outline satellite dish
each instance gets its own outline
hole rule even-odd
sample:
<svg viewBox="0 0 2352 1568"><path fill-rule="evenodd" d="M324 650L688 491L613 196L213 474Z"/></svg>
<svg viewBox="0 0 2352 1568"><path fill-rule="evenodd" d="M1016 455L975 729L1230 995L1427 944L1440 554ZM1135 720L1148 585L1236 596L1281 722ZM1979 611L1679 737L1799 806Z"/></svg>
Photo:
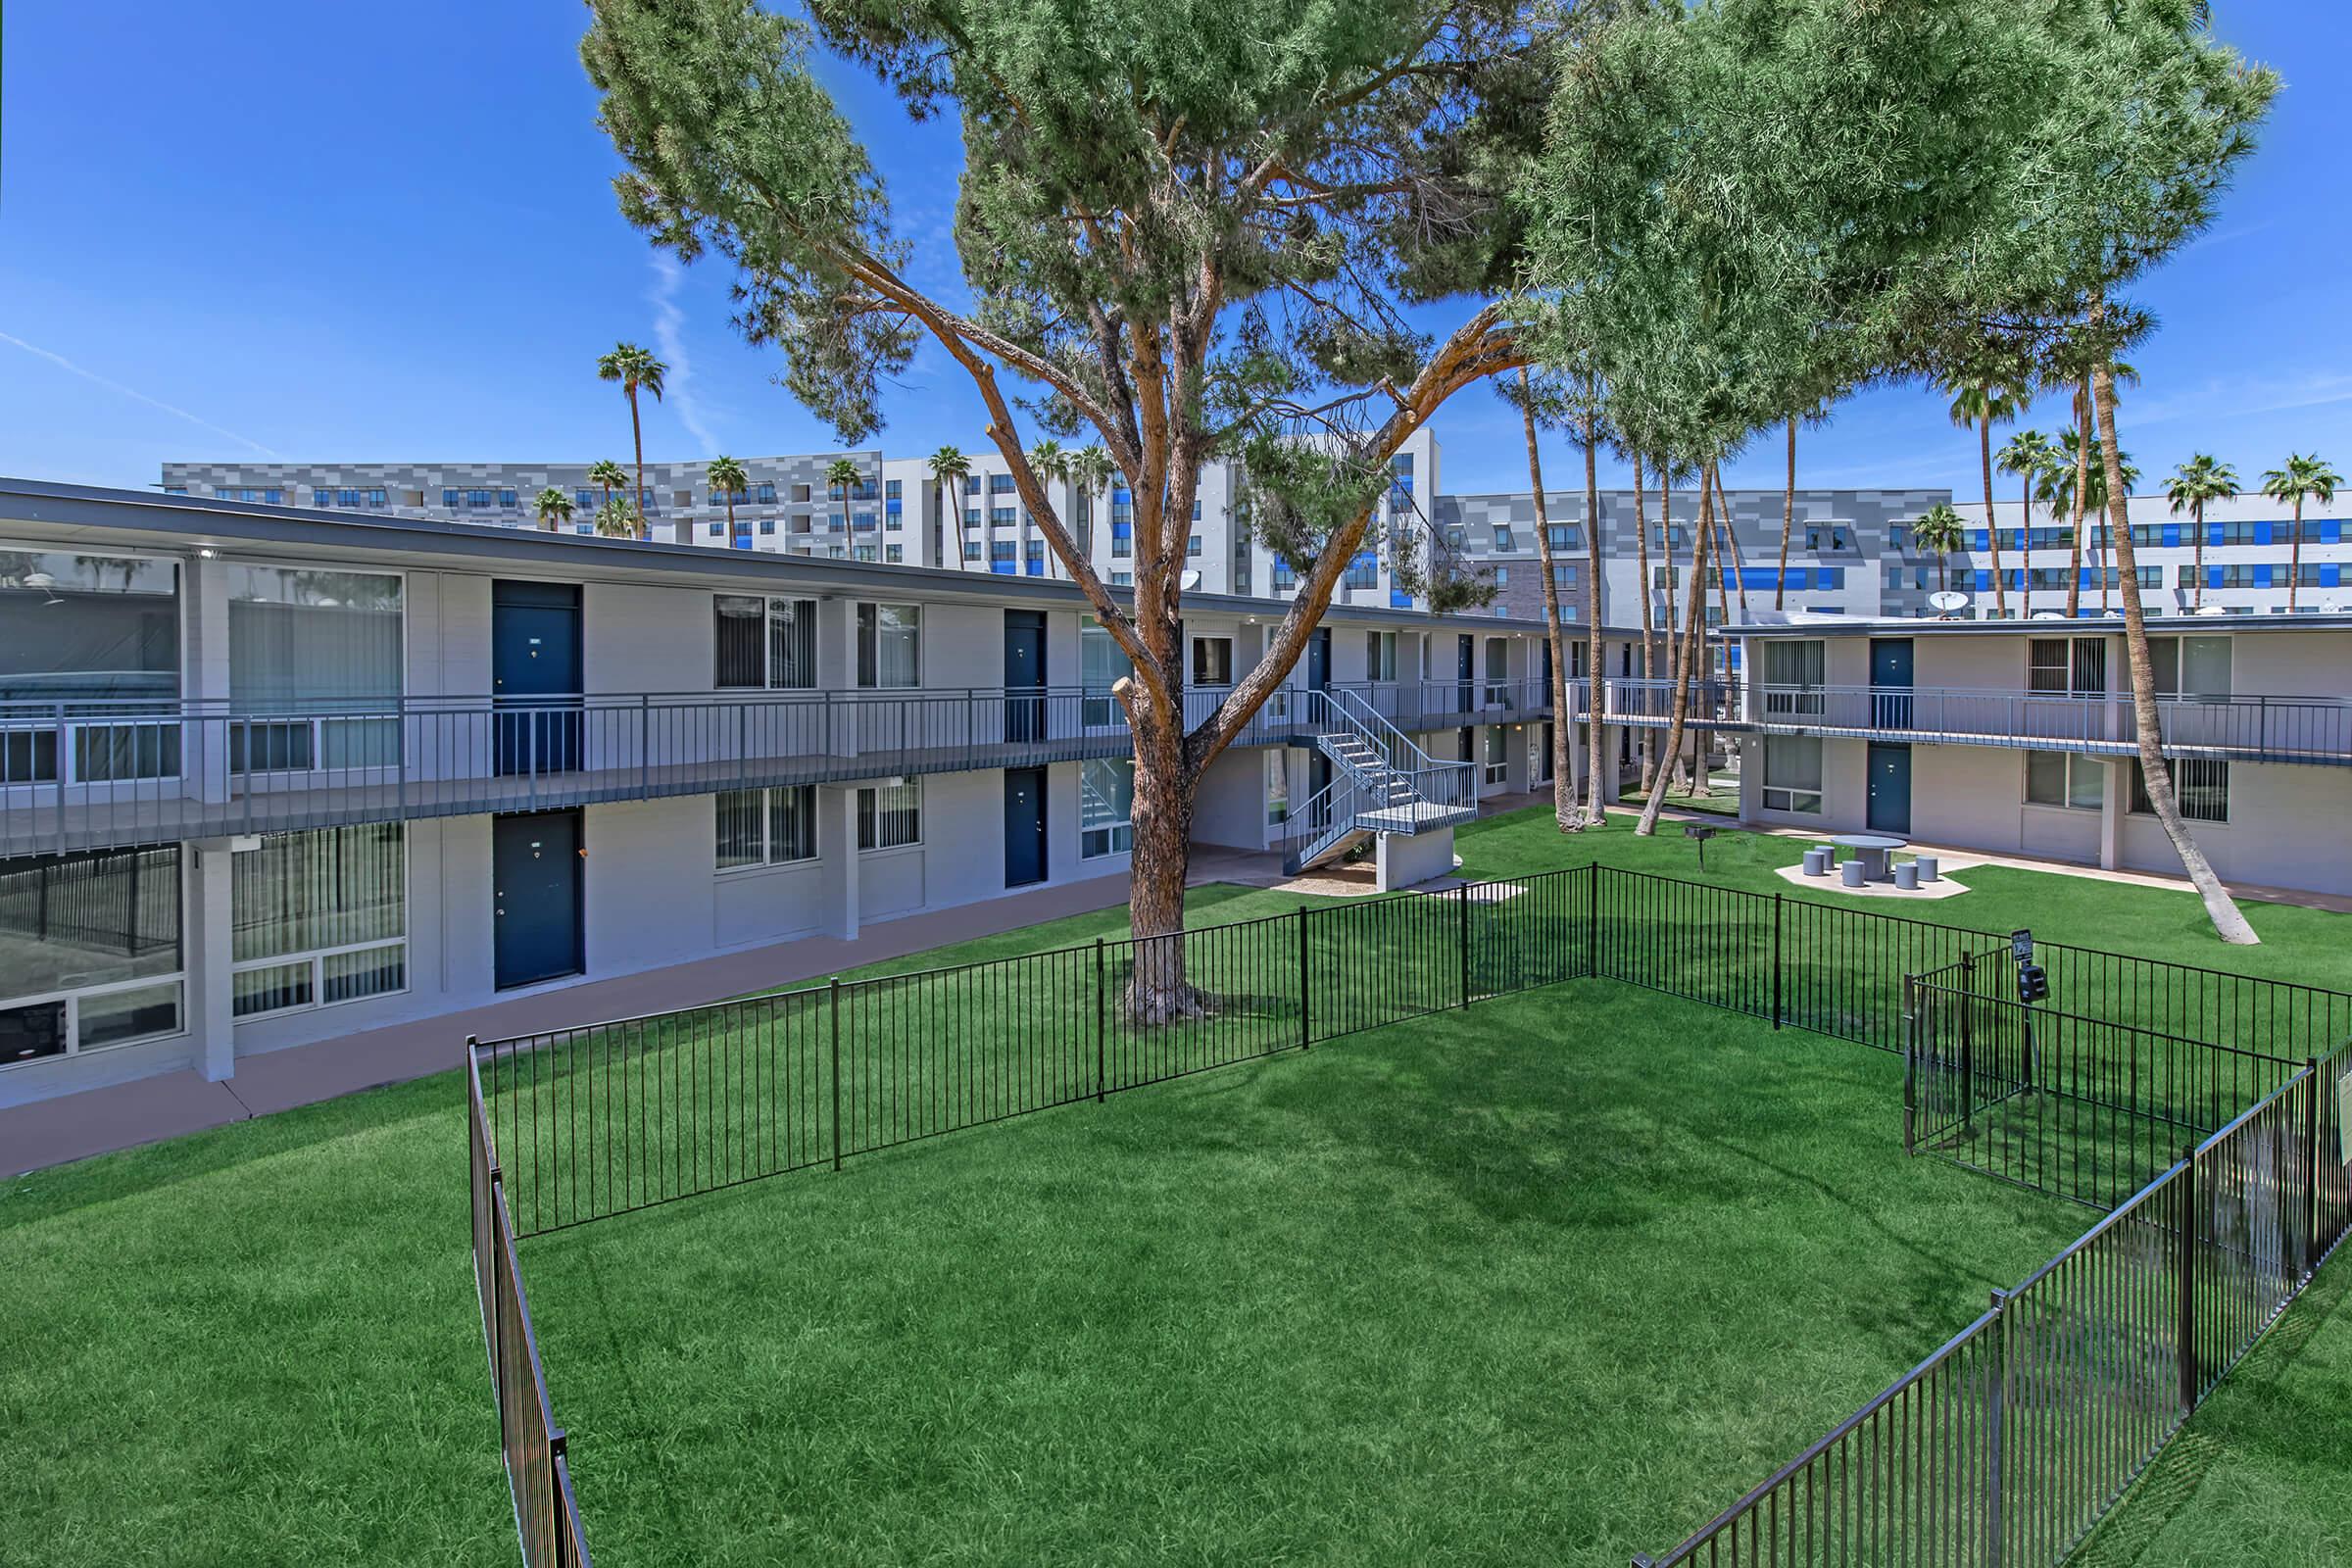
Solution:
<svg viewBox="0 0 2352 1568"><path fill-rule="evenodd" d="M2062 612L2044 610L2035 612L2031 615L2032 619L2043 621L2058 620L2063 620L2067 618Z"/></svg>
<svg viewBox="0 0 2352 1568"><path fill-rule="evenodd" d="M2192 612L2195 616L2217 616L2226 614L2227 611L2224 607L2217 605L2198 606Z"/></svg>
<svg viewBox="0 0 2352 1568"><path fill-rule="evenodd" d="M1930 595L1928 602L1933 608L1947 614L1964 609L1972 602L1972 596L1965 592L1954 590L1943 590Z"/></svg>
<svg viewBox="0 0 2352 1568"><path fill-rule="evenodd" d="M2124 618L2122 612L2115 610L2109 610L2102 612L2104 618L2112 618L2119 619Z"/></svg>
<svg viewBox="0 0 2352 1568"><path fill-rule="evenodd" d="M1196 569L1189 569L1182 573L1180 580L1180 587L1185 590L1190 590L1198 587L1202 579L1200 571Z"/></svg>

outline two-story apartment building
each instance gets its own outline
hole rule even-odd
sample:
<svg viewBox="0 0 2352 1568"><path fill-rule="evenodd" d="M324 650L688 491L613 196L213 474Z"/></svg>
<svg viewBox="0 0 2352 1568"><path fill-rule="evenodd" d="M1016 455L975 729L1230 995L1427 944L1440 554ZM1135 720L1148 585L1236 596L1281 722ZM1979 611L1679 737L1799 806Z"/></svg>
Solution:
<svg viewBox="0 0 2352 1568"><path fill-rule="evenodd" d="M0 1104L187 1066L223 1079L242 1056L406 1021L454 1016L484 1002L999 898L1008 891L1126 875L1132 747L1112 688L1126 664L1072 584L846 558L487 529L419 518L0 481ZM1330 612L1290 683L1209 771L1195 825L1199 841L1309 860L1370 838L1395 882L1450 866L1450 831L1486 793L1526 790L1545 777L1550 712L1543 640L1529 624L1349 604ZM1201 590L1185 601L1187 705L1203 715L1260 653L1280 607Z"/></svg>
<svg viewBox="0 0 2352 1568"><path fill-rule="evenodd" d="M1877 831L1946 846L2179 875L2180 862L2144 801L2122 620L1974 621L1797 617L1788 624L1737 626L1746 678L1726 695L1712 727L1742 736L1741 820L1839 832ZM2163 738L2183 812L2219 875L2237 883L2335 894L2352 894L2352 614L2158 617L2149 620Z"/></svg>

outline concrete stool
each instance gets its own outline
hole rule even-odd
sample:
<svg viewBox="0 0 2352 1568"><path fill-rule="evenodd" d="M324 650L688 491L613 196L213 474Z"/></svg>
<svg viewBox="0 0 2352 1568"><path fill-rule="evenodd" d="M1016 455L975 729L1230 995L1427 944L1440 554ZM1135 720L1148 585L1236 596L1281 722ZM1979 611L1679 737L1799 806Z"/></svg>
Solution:
<svg viewBox="0 0 2352 1568"><path fill-rule="evenodd" d="M1913 861L1900 864L1893 868L1893 881L1897 890L1910 891L1918 890L1920 879L1917 862Z"/></svg>
<svg viewBox="0 0 2352 1568"><path fill-rule="evenodd" d="M1822 877L1828 874L1830 863L1829 852L1817 847L1804 851L1802 870L1806 877Z"/></svg>
<svg viewBox="0 0 2352 1568"><path fill-rule="evenodd" d="M1935 856L1918 856L1912 863L1917 867L1917 878L1920 883L1933 883L1939 879L1937 859Z"/></svg>
<svg viewBox="0 0 2352 1568"><path fill-rule="evenodd" d="M1858 857L1843 862L1839 868L1842 887L1857 889L1865 887L1865 868L1862 860Z"/></svg>

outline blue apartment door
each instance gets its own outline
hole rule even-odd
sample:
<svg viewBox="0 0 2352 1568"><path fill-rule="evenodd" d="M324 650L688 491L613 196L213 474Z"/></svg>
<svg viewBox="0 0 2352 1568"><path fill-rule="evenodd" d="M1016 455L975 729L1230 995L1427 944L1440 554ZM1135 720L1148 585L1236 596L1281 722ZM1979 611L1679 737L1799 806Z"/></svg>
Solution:
<svg viewBox="0 0 2352 1568"><path fill-rule="evenodd" d="M572 771L582 766L582 674L580 592L577 585L496 580L492 587L492 633L495 766L500 775Z"/></svg>
<svg viewBox="0 0 2352 1568"><path fill-rule="evenodd" d="M1320 627L1310 636L1306 650L1307 662L1306 682L1309 689L1320 690L1328 688L1330 677L1331 633L1329 627Z"/></svg>
<svg viewBox="0 0 2352 1568"><path fill-rule="evenodd" d="M1906 638L1873 638L1870 643L1873 728L1910 729L1913 719L1913 640Z"/></svg>
<svg viewBox="0 0 2352 1568"><path fill-rule="evenodd" d="M1867 826L1873 832L1904 836L1911 831L1911 795L1912 750L1909 745L1873 743L1868 746Z"/></svg>
<svg viewBox="0 0 2352 1568"><path fill-rule="evenodd" d="M1046 798L1047 771L1042 768L1016 768L1004 770L1004 824L1005 828L1004 886L1008 889L1044 882L1048 875L1048 835Z"/></svg>
<svg viewBox="0 0 2352 1568"><path fill-rule="evenodd" d="M1008 611L1004 612L1004 683L1005 690L1005 739L1010 742L1034 742L1046 739L1046 616L1042 612Z"/></svg>
<svg viewBox="0 0 2352 1568"><path fill-rule="evenodd" d="M1472 635L1457 635L1457 677L1456 711L1467 712L1474 710L1473 684L1475 673L1475 640Z"/></svg>
<svg viewBox="0 0 2352 1568"><path fill-rule="evenodd" d="M520 987L583 972L581 906L581 818L576 810L501 815L493 819L494 943L495 984L499 990Z"/></svg>

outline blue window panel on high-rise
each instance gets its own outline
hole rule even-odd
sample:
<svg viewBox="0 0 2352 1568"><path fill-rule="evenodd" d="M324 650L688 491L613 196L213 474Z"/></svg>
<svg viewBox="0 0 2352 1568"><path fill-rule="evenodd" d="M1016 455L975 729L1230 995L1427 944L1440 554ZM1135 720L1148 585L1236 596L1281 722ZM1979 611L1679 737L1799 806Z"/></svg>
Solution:
<svg viewBox="0 0 2352 1568"><path fill-rule="evenodd" d="M2206 586L2210 588L2220 588L2224 586L2224 579L2225 567L2216 564L2206 566L2207 580Z"/></svg>
<svg viewBox="0 0 2352 1568"><path fill-rule="evenodd" d="M1133 534L1133 524L1125 522L1114 522L1111 526L1111 533L1113 538L1131 538Z"/></svg>
<svg viewBox="0 0 2352 1568"><path fill-rule="evenodd" d="M1977 551L1988 551L1989 545L1987 530L1980 528L1975 530L1972 535L1973 543L1972 548Z"/></svg>
<svg viewBox="0 0 2352 1568"><path fill-rule="evenodd" d="M2253 569L2256 588L2266 588L2272 586L2272 567L2267 564L2256 564Z"/></svg>
<svg viewBox="0 0 2352 1568"><path fill-rule="evenodd" d="M1027 575L1040 576L1045 574L1045 564L1042 560L1032 559L1025 562Z"/></svg>
<svg viewBox="0 0 2352 1568"><path fill-rule="evenodd" d="M1975 583L1976 591L1981 592L1989 591L1991 585L1989 568L1978 568L1975 572Z"/></svg>
<svg viewBox="0 0 2352 1568"><path fill-rule="evenodd" d="M2178 547L2181 542L2180 525L2176 523L2165 523L2161 529L2161 544L2167 548Z"/></svg>
<svg viewBox="0 0 2352 1568"><path fill-rule="evenodd" d="M2266 520L2258 520L2254 527L2254 543L2259 546L2267 546L2273 544L2273 522Z"/></svg>
<svg viewBox="0 0 2352 1568"><path fill-rule="evenodd" d="M2332 563L2325 563L2320 565L2321 586L2332 588L2341 586L2340 564Z"/></svg>
<svg viewBox="0 0 2352 1568"><path fill-rule="evenodd" d="M1018 564L1010 560L1001 560L991 562L991 571L995 574L1018 574Z"/></svg>
<svg viewBox="0 0 2352 1568"><path fill-rule="evenodd" d="M2341 519L2323 519L2320 523L2320 533L2319 542L2328 544L2341 543Z"/></svg>
<svg viewBox="0 0 2352 1568"><path fill-rule="evenodd" d="M749 550L755 547L753 540L749 535L737 535L732 542L732 548L743 550Z"/></svg>
<svg viewBox="0 0 2352 1568"><path fill-rule="evenodd" d="M2208 545L2220 547L2224 542L2226 529L2224 524L2216 522L2208 524Z"/></svg>
<svg viewBox="0 0 2352 1568"><path fill-rule="evenodd" d="M1404 591L1393 588L1391 596L1392 608L1410 609L1413 603L1412 596Z"/></svg>
<svg viewBox="0 0 2352 1568"><path fill-rule="evenodd" d="M2085 566L2081 569L2079 575L2079 586L2085 588L2098 587L2097 573L2094 567Z"/></svg>

